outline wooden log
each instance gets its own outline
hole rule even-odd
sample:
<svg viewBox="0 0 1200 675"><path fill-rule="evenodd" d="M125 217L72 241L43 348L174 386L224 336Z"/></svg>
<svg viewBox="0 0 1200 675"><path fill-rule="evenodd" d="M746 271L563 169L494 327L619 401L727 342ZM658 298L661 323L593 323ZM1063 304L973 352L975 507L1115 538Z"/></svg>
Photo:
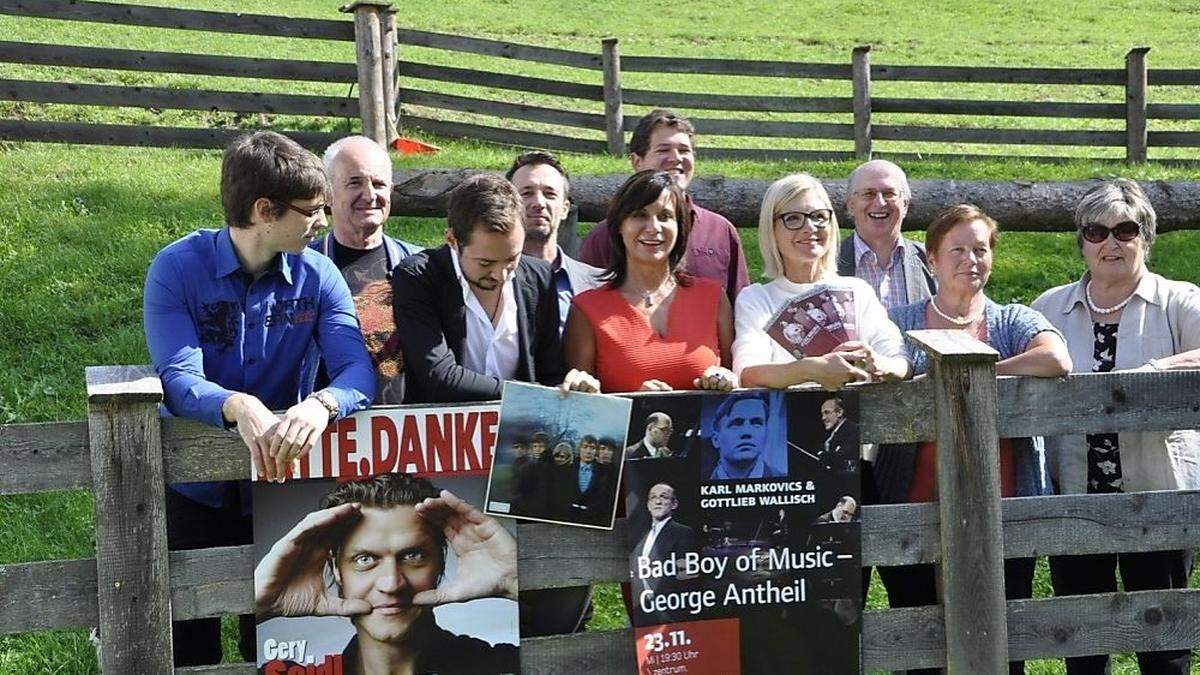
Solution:
<svg viewBox="0 0 1200 675"><path fill-rule="evenodd" d="M608 154L622 157L625 153L625 145L623 129L623 107L621 81L621 64L619 46L617 38L607 38L602 41L602 55L603 84L605 108L604 115Z"/></svg>
<svg viewBox="0 0 1200 675"><path fill-rule="evenodd" d="M1152 85L1167 86L1200 86L1200 69L1152 69L1148 71L1148 84Z"/></svg>
<svg viewBox="0 0 1200 675"><path fill-rule="evenodd" d="M35 121L13 120L0 120L0 139L11 140L68 143L91 145L109 145L196 148L222 148L238 136L248 133L253 129L192 128ZM343 134L279 129L277 130L312 151L321 151Z"/></svg>
<svg viewBox="0 0 1200 675"><path fill-rule="evenodd" d="M89 441L95 498L96 573L99 626L104 638L97 652L102 670L117 673L169 673L172 666L170 594L165 511L165 487L157 408L162 399L161 383L150 367L87 367Z"/></svg>
<svg viewBox="0 0 1200 675"><path fill-rule="evenodd" d="M874 129L874 137L879 140L958 143L975 143L1033 145L1092 146L1122 146L1125 142L1125 134L1121 132L1041 129L1010 129L937 127L918 125L876 125Z"/></svg>
<svg viewBox="0 0 1200 675"><path fill-rule="evenodd" d="M990 83L1124 85L1124 70L1120 69L989 67L971 66L930 66L872 65L872 78L876 80L967 83Z"/></svg>
<svg viewBox="0 0 1200 675"><path fill-rule="evenodd" d="M870 45L863 45L853 48L852 57L855 157L863 161L871 159L872 145L871 120L872 112L870 50Z"/></svg>
<svg viewBox="0 0 1200 675"><path fill-rule="evenodd" d="M1146 57L1149 47L1137 47L1127 52L1126 59L1125 105L1126 131L1126 161L1130 163L1141 163L1147 160L1147 78L1148 80Z"/></svg>
<svg viewBox="0 0 1200 675"><path fill-rule="evenodd" d="M458 36L433 32L408 29L403 29L398 32L398 40L400 44L463 52L496 57L553 64L591 70L601 70L601 64L599 55L554 48L540 47L479 38Z"/></svg>
<svg viewBox="0 0 1200 675"><path fill-rule="evenodd" d="M402 77L475 85L485 87L575 98L596 101L604 101L603 86L575 83L541 78L405 61L403 69Z"/></svg>
<svg viewBox="0 0 1200 675"><path fill-rule="evenodd" d="M519 131L469 123L443 121L409 115L405 115L407 125L433 134L451 137L474 138L493 142L498 144L515 146L523 148L539 148L584 153L600 154L606 152L606 143L601 141L525 131ZM467 170L472 174L480 172Z"/></svg>
<svg viewBox="0 0 1200 675"><path fill-rule="evenodd" d="M624 102L631 105L656 106L671 108L763 112L781 112L796 113L819 112L852 112L852 99L845 97L820 97L774 96L665 92L640 89L623 89Z"/></svg>
<svg viewBox="0 0 1200 675"><path fill-rule="evenodd" d="M381 17L380 37L382 53L381 58L383 93L388 144L390 146L392 142L399 137L398 122L399 101L397 96L398 78L396 39L397 30L396 15L396 10L389 7L382 12Z"/></svg>
<svg viewBox="0 0 1200 675"><path fill-rule="evenodd" d="M256 113L337 117L357 116L359 105L356 99L343 97L188 89L139 86L123 86L0 79L0 99L44 103L217 111L223 112Z"/></svg>
<svg viewBox="0 0 1200 675"><path fill-rule="evenodd" d="M297 38L309 38L350 41L354 39L352 24L346 21L250 14L239 12L220 12L80 0L3 0L0 4L0 14L20 16L128 25L141 28L154 27Z"/></svg>
<svg viewBox="0 0 1200 675"><path fill-rule="evenodd" d="M912 180L913 200L903 226L907 230L924 230L936 213L947 206L963 202L975 204L1000 221L1002 229L1012 231L1074 231L1072 216L1079 199L1095 183L1088 181L1062 182ZM459 182L479 171L467 170L425 169L396 171L392 215L444 216L445 195ZM754 179L732 179L721 176L697 176L689 187L689 192L697 202L720 212L740 227L757 227L759 207L769 181ZM1159 232L1200 228L1200 181L1148 181L1141 183L1158 215ZM627 176L623 175L577 176L572 179L572 202L578 206L581 222L597 222L604 217L608 201ZM852 221L844 210L845 180L822 180L838 212L845 236ZM701 147L698 152L701 158L717 154L720 149ZM848 159L851 153L838 155Z"/></svg>
<svg viewBox="0 0 1200 675"><path fill-rule="evenodd" d="M232 77L252 77L264 79L352 83L357 79L355 64L317 61L226 56L72 46L0 41L0 62L40 65L193 74Z"/></svg>
<svg viewBox="0 0 1200 675"><path fill-rule="evenodd" d="M711 136L718 135L795 138L854 139L854 128L853 124L835 123L771 121L751 120L733 120L709 118L690 118L697 133ZM640 116L625 116L624 125L626 129L632 130L640 120Z"/></svg>
<svg viewBox="0 0 1200 675"><path fill-rule="evenodd" d="M622 67L625 72L644 72L678 74L698 74L729 75L848 80L852 78L849 64L826 64L757 60L639 56L625 56Z"/></svg>
<svg viewBox="0 0 1200 675"><path fill-rule="evenodd" d="M1085 119L1124 119L1125 107L1121 104L1096 103L1003 101L950 99L908 98L875 98L872 102L872 111L882 113L895 113L1035 117Z"/></svg>
<svg viewBox="0 0 1200 675"><path fill-rule="evenodd" d="M793 162L822 161L845 161L854 158L853 152L849 151L803 150L789 150L758 148L731 148L722 147L705 149L703 154L707 158L744 160Z"/></svg>
<svg viewBox="0 0 1200 675"><path fill-rule="evenodd" d="M946 668L953 673L990 673L997 675L1007 672L1007 639L1000 488L995 365L999 355L993 348L968 336L963 331L923 330L907 332L907 338L923 349L930 358L930 378L934 384L937 446L937 481L941 543L938 586L947 635Z"/></svg>
<svg viewBox="0 0 1200 675"><path fill-rule="evenodd" d="M355 2L340 10L354 13L354 21L358 85L360 106L361 133L385 147L389 144L382 60L383 56L381 9L381 4L370 2Z"/></svg>
<svg viewBox="0 0 1200 675"><path fill-rule="evenodd" d="M400 102L408 104L506 118L523 120L556 125L577 127L595 130L604 130L606 119L604 115L549 108L523 104L455 95L406 88L399 92Z"/></svg>

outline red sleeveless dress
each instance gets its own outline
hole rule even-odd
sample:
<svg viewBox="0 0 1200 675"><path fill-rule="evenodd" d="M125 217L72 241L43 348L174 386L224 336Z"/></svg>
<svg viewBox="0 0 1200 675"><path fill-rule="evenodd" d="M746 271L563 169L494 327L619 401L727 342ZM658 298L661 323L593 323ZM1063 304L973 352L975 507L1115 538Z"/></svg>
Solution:
<svg viewBox="0 0 1200 675"><path fill-rule="evenodd" d="M694 389L693 381L711 366L720 365L720 353L717 332L718 301L723 289L717 282L708 279L689 277L686 285L678 286L668 314L666 335L661 337L651 326L647 318L632 307L619 291L605 287L590 290L575 296L573 302L591 324L596 340L595 375L600 381L603 392L612 393L638 391L645 380L658 379L678 390Z"/></svg>

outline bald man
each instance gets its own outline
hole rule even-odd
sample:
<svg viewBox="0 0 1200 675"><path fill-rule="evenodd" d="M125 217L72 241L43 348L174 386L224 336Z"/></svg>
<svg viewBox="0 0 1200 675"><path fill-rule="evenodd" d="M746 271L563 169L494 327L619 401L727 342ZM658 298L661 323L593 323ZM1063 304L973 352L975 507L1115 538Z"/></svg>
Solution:
<svg viewBox="0 0 1200 675"><path fill-rule="evenodd" d="M899 166L886 160L872 160L861 165L852 172L848 185L846 206L854 222L855 232L841 243L837 272L843 276L856 276L869 282L887 309L930 298L937 288L922 244L902 237L901 229L911 201L911 191L905 174Z"/></svg>
<svg viewBox="0 0 1200 675"><path fill-rule="evenodd" d="M333 190L329 205L332 222L331 232L312 242L309 246L331 258L342 273L352 293L362 332L377 372L376 404L400 404L404 397L403 357L394 338L395 326L392 311L390 278L392 270L399 262L422 248L384 235L384 226L390 213L390 202L393 184L391 160L385 149L365 136L348 136L330 145L324 155L324 166ZM321 386L326 378L323 363L318 369L313 359L317 387Z"/></svg>

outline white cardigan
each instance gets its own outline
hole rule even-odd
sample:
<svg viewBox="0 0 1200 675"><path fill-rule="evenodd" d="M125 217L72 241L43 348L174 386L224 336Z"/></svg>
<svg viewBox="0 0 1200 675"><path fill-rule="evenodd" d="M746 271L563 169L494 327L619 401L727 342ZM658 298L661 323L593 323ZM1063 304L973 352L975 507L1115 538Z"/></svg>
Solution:
<svg viewBox="0 0 1200 675"><path fill-rule="evenodd" d="M1189 283L1168 280L1154 273L1146 272L1119 320L1114 370L1155 370L1149 363L1153 360L1200 348L1200 289ZM1200 434L1192 430L1168 432L1125 432L1119 434L1119 448L1125 492L1200 488ZM1084 299L1084 289L1090 277L1085 275L1080 281L1048 290L1031 305L1063 333L1076 372L1091 372L1095 361L1093 323ZM1049 470L1061 493L1085 493L1087 489L1087 446L1085 435L1046 437Z"/></svg>
<svg viewBox="0 0 1200 675"><path fill-rule="evenodd" d="M797 360L765 332L768 322L788 300L822 287L853 292L858 336L858 340L864 342L882 356L905 358L903 340L899 329L889 320L887 312L868 283L858 278L833 275L812 284L796 284L781 276L768 283L756 283L744 288L737 298L735 308L735 322L736 336L732 347L734 371L740 376L743 369L755 365L788 363Z"/></svg>

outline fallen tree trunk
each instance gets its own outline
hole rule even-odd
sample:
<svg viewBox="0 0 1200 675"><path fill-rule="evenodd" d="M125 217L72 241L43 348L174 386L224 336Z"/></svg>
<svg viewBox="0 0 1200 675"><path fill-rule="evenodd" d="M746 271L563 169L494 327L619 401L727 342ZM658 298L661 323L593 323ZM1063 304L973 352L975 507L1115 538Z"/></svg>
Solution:
<svg viewBox="0 0 1200 675"><path fill-rule="evenodd" d="M963 202L977 205L1000 222L1002 229L1012 231L1073 231L1073 210L1080 198L1096 181L1063 182L916 180L911 182L913 200L903 227L907 230L923 230L940 209ZM445 200L450 190L465 178L480 171L428 169L396 171L391 215L440 217L445 215ZM724 215L740 227L757 227L760 200L770 181L717 177L697 177L688 188L696 202ZM1148 181L1141 184L1158 214L1158 231L1200 229L1200 182ZM603 219L608 201L625 179L626 175L576 176L572 181L571 195L582 222L593 222ZM845 229L851 222L844 210L846 180L822 180L840 214L839 221Z"/></svg>

